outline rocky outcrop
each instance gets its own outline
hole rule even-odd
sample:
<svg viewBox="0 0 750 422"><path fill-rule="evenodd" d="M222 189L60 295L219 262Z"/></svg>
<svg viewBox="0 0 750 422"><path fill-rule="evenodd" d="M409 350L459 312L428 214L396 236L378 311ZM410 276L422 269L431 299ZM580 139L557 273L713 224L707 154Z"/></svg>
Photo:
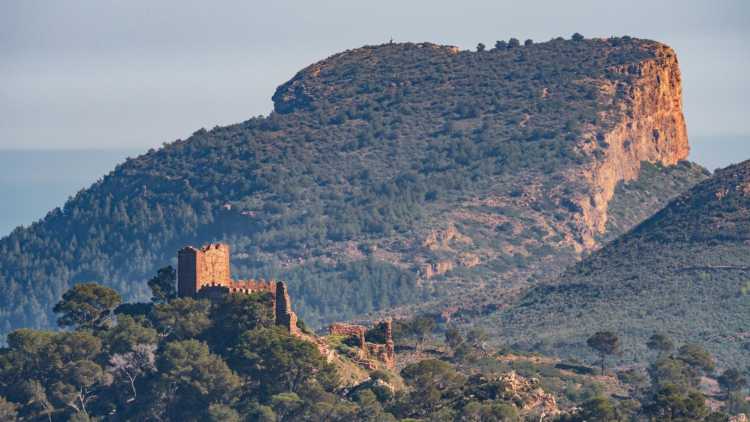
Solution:
<svg viewBox="0 0 750 422"><path fill-rule="evenodd" d="M534 411L540 412L543 416L554 416L560 413L555 397L551 394L545 392L539 385L539 381L534 378L525 378L518 375L514 370L501 376L500 381L505 390L506 394L510 395L511 399L520 404L522 412L527 413Z"/></svg>
<svg viewBox="0 0 750 422"><path fill-rule="evenodd" d="M450 248L452 242L456 242L464 244L469 244L473 241L471 238L460 233L452 223L444 229L437 229L430 231L423 241L421 246L432 251Z"/></svg>
<svg viewBox="0 0 750 422"><path fill-rule="evenodd" d="M433 263L428 263L422 264L419 268L419 275L426 279L430 279L437 276L445 274L452 270L453 270L454 266L453 262L449 260L440 260Z"/></svg>
<svg viewBox="0 0 750 422"><path fill-rule="evenodd" d="M526 378L518 375L514 370L501 375L488 377L480 374L473 375L469 380L469 384L475 386L468 394L479 399L490 400L500 399L514 403L518 410L520 415L528 420L537 420L542 421L549 420L562 413L554 396L541 388L538 378Z"/></svg>
<svg viewBox="0 0 750 422"><path fill-rule="evenodd" d="M479 265L481 261L477 255L470 253L466 252L459 255L459 266L470 268Z"/></svg>
<svg viewBox="0 0 750 422"><path fill-rule="evenodd" d="M608 70L619 77L602 82L600 88L606 99L620 105L614 116L601 116L605 119L613 118L613 126L607 130L591 126L578 146L580 151L595 158L589 166L575 169L569 176L571 181L585 180L590 188L590 192L577 194L572 201L580 208L578 222L582 227L582 242L585 249L596 246L595 236L604 232L606 227L608 204L613 197L617 183L636 179L640 171L641 163L645 161L670 166L688 158L689 149L686 125L682 111L681 76L676 53L668 46L660 44L653 48L654 57L637 63L612 67Z"/></svg>

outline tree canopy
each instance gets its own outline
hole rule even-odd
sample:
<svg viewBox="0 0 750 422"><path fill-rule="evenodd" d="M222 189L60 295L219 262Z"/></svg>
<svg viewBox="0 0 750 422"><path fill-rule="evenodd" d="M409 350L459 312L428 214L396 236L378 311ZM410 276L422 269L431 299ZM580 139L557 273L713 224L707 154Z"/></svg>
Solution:
<svg viewBox="0 0 750 422"><path fill-rule="evenodd" d="M100 329L107 325L114 310L122 301L120 295L113 289L94 283L83 283L75 286L64 294L61 301L56 304L53 310L60 315L58 322L59 327L72 327L77 328Z"/></svg>

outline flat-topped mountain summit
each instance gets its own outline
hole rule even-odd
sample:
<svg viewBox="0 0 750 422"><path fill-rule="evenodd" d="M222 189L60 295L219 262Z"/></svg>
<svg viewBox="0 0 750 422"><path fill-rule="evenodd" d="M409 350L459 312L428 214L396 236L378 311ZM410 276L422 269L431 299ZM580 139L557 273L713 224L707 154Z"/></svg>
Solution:
<svg viewBox="0 0 750 422"><path fill-rule="evenodd" d="M38 222L0 240L0 287L6 293L0 302L4 333L17 326L44 327L52 325L51 307L71 284L94 281L113 286L130 298L147 298L146 280L156 269L174 261L172 251L183 245L223 241L233 246L233 273L245 278L277 278L287 280L301 317L314 326L398 305L419 303L428 308L474 305L477 288L488 301L503 292L526 286L527 280L555 273L652 214L674 196L706 177L705 170L685 162L689 148L681 104L680 72L675 52L654 41L626 38L555 40L536 44L498 43L497 48L475 52L431 44L389 44L346 51L307 67L275 91L273 113L234 125L204 130L127 161Z"/></svg>

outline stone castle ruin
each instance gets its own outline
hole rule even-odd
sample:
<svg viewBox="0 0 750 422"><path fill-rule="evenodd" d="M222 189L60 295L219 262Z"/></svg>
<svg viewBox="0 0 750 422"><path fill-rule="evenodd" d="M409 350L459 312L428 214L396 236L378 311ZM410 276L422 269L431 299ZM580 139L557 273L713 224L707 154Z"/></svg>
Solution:
<svg viewBox="0 0 750 422"><path fill-rule="evenodd" d="M178 251L177 289L179 297L216 297L229 293L240 293L249 294L259 292L270 292L274 302L274 313L276 324L285 327L292 335L298 335L297 316L291 309L291 303L287 288L284 282L245 280L233 280L231 276L230 257L230 245L219 243L211 243L199 249L191 246L185 247Z"/></svg>
<svg viewBox="0 0 750 422"><path fill-rule="evenodd" d="M376 369L377 362L381 362L389 369L395 368L395 353L394 344L392 336L392 321L388 319L379 324L379 328L383 330L385 340L385 344L366 342L366 336L367 328L361 325L357 325L341 323L335 323L329 326L329 333L332 335L354 338L358 349L356 359L359 364L370 369Z"/></svg>
<svg viewBox="0 0 750 422"><path fill-rule="evenodd" d="M272 294L275 324L284 327L292 335L315 344L320 352L330 361L334 355L322 338L302 332L297 326L298 316L292 311L290 298L286 284L280 281L248 280L233 280L231 274L229 245L221 243L213 243L200 248L186 246L178 251L177 287L178 297L220 297L226 294L249 294L259 292L268 292ZM364 337L367 331L365 326L340 323L335 323L329 327L329 334L354 338L358 348L355 360L358 364L368 369L376 369L380 363L388 369L395 368L395 354L392 333L392 323L389 319L376 326L383 331L384 344L367 342Z"/></svg>

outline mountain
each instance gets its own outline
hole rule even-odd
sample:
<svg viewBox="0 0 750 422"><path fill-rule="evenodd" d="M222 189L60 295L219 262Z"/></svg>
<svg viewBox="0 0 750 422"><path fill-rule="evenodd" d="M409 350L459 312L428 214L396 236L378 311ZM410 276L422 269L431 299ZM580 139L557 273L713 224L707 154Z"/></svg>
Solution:
<svg viewBox="0 0 750 422"><path fill-rule="evenodd" d="M128 161L29 228L19 228L0 241L0 333L16 328L53 326L51 307L66 289L79 282L99 282L117 288L128 300L148 298L146 282L161 266L175 263L176 251L184 245L223 241L232 245L234 273L242 277L276 277L288 281L301 317L314 326L400 305L471 306L525 286L528 280L552 275L660 209L672 196L706 177L703 168L685 162L689 149L682 109L679 65L673 49L657 42L627 37L589 40L579 38L524 45L498 42L495 49L473 52L427 43L386 44L346 51L309 66L275 91L273 113L230 126L198 130L189 139L176 141ZM642 180L648 191L633 187L618 197L624 182Z"/></svg>
<svg viewBox="0 0 750 422"><path fill-rule="evenodd" d="M136 150L109 149L105 150L89 149L63 150L46 149L36 150L0 150L0 195L3 199L4 206L0 218L0 235L7 235L17 226L26 225L44 215L51 209L60 205L82 188L88 186L129 156L140 152Z"/></svg>
<svg viewBox="0 0 750 422"><path fill-rule="evenodd" d="M498 324L505 341L543 350L576 356L585 354L585 338L598 330L611 330L622 338L625 361L641 361L650 355L646 350L645 342L655 332L665 333L678 343L699 343L714 354L722 364L743 367L750 359L750 160L718 171L711 177L669 203L666 207L628 233L593 254L566 272L556 282L534 288L517 305L491 317L492 322Z"/></svg>

